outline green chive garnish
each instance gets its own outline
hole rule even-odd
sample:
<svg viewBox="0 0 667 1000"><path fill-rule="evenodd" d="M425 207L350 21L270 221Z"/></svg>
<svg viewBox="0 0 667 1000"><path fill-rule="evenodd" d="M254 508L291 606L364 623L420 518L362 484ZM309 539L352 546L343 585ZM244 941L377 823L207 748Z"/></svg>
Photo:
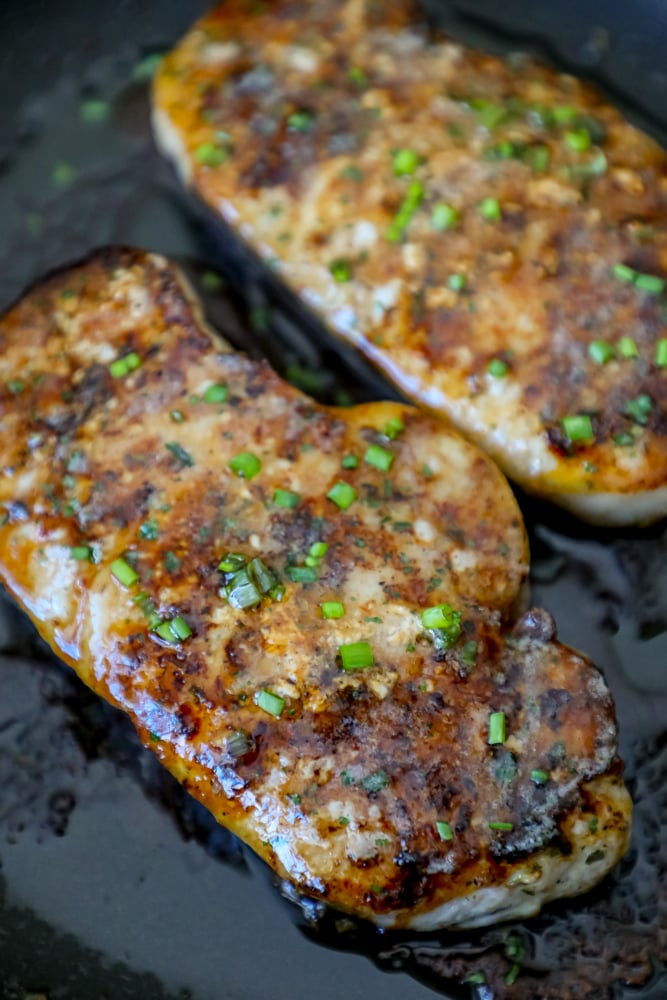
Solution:
<svg viewBox="0 0 667 1000"><path fill-rule="evenodd" d="M206 403L215 404L224 403L228 397L228 387L224 384L212 384L205 390L203 398Z"/></svg>
<svg viewBox="0 0 667 1000"><path fill-rule="evenodd" d="M195 463L190 453L177 442L166 442L165 446L180 462L184 466L193 467Z"/></svg>
<svg viewBox="0 0 667 1000"><path fill-rule="evenodd" d="M415 170L419 164L420 158L416 151L412 149L405 148L397 151L393 157L393 168L396 176L400 176L414 173Z"/></svg>
<svg viewBox="0 0 667 1000"><path fill-rule="evenodd" d="M113 576L124 586L130 587L139 580L139 575L127 561L122 558L117 558L111 565L110 569Z"/></svg>
<svg viewBox="0 0 667 1000"><path fill-rule="evenodd" d="M86 123L100 123L105 121L110 117L111 111L111 106L108 102L100 100L91 100L83 101L80 107L80 116L82 121Z"/></svg>
<svg viewBox="0 0 667 1000"><path fill-rule="evenodd" d="M19 379L10 379L7 383L7 388L9 392L13 395L17 395L21 393L25 388L25 384L23 380Z"/></svg>
<svg viewBox="0 0 667 1000"><path fill-rule="evenodd" d="M379 469L384 472L388 472L392 466L395 456L388 450L378 445L373 444L368 448L364 456L364 461L369 464Z"/></svg>
<svg viewBox="0 0 667 1000"><path fill-rule="evenodd" d="M488 373L495 378L504 378L508 375L509 368L506 362L499 358L493 358L489 363L487 367Z"/></svg>
<svg viewBox="0 0 667 1000"><path fill-rule="evenodd" d="M479 208L482 216L485 220L492 222L500 221L501 217L501 208L498 199L489 197L482 201Z"/></svg>
<svg viewBox="0 0 667 1000"><path fill-rule="evenodd" d="M491 830L500 831L511 832L514 828L512 823L499 821L491 821L488 825Z"/></svg>
<svg viewBox="0 0 667 1000"><path fill-rule="evenodd" d="M278 488L274 492L273 497L273 501L277 506L289 509L294 509L299 503L302 497L298 493Z"/></svg>
<svg viewBox="0 0 667 1000"><path fill-rule="evenodd" d="M343 670L350 672L358 670L365 669L374 665L374 659L371 647L368 642L358 642L354 643L350 643L339 646L339 653Z"/></svg>
<svg viewBox="0 0 667 1000"><path fill-rule="evenodd" d="M436 821L435 826L441 840L448 841L453 839L453 833L450 824L444 821Z"/></svg>
<svg viewBox="0 0 667 1000"><path fill-rule="evenodd" d="M531 146L526 152L525 157L526 161L535 173L545 172L549 166L550 158L550 151L548 147L544 145Z"/></svg>
<svg viewBox="0 0 667 1000"><path fill-rule="evenodd" d="M613 270L614 277L621 281L628 283L634 283L638 273L625 264L621 263L614 265Z"/></svg>
<svg viewBox="0 0 667 1000"><path fill-rule="evenodd" d="M172 619L161 623L154 628L155 633L166 642L173 643L184 641L192 635L192 630L182 616L177 616Z"/></svg>
<svg viewBox="0 0 667 1000"><path fill-rule="evenodd" d="M70 549L70 554L73 559L80 561L92 561L93 552L91 547L86 545L80 545L74 546Z"/></svg>
<svg viewBox="0 0 667 1000"><path fill-rule="evenodd" d="M228 466L234 474L241 478L249 480L255 477L261 469L261 461L256 455L250 452L241 452L229 461Z"/></svg>
<svg viewBox="0 0 667 1000"><path fill-rule="evenodd" d="M407 193L391 223L387 231L386 236L389 241L395 243L401 240L413 216L419 207L423 198L423 187L421 183L417 181L412 181L409 186Z"/></svg>
<svg viewBox="0 0 667 1000"><path fill-rule="evenodd" d="M427 608L421 611L420 616L422 624L425 628L449 628L454 623L460 620L460 612L456 612L449 604L442 604Z"/></svg>
<svg viewBox="0 0 667 1000"><path fill-rule="evenodd" d="M656 345L655 360L655 364L660 367L667 367L667 338L660 338Z"/></svg>
<svg viewBox="0 0 667 1000"><path fill-rule="evenodd" d="M116 360L109 365L110 374L115 378L120 378L124 377L141 366L141 360L139 356L136 352L131 352L123 357Z"/></svg>
<svg viewBox="0 0 667 1000"><path fill-rule="evenodd" d="M574 122L578 116L578 112L576 108L571 106L556 106L551 109L551 113L555 122L559 124L570 124Z"/></svg>
<svg viewBox="0 0 667 1000"><path fill-rule="evenodd" d="M639 354L636 342L632 337L626 336L622 336L619 340L617 344L618 353L624 358L637 358Z"/></svg>
<svg viewBox="0 0 667 1000"><path fill-rule="evenodd" d="M314 118L313 114L307 111L299 111L289 115L287 120L288 130L304 133L310 130L314 122Z"/></svg>
<svg viewBox="0 0 667 1000"><path fill-rule="evenodd" d="M310 546L309 555L319 560L325 555L329 547L328 543L321 541L317 541Z"/></svg>
<svg viewBox="0 0 667 1000"><path fill-rule="evenodd" d="M495 712L490 714L489 721L488 744L493 745L504 743L506 738L506 718L504 712Z"/></svg>
<svg viewBox="0 0 667 1000"><path fill-rule="evenodd" d="M235 572L223 592L231 606L237 609L244 609L257 606L261 602L262 594L249 574L248 568L244 567Z"/></svg>
<svg viewBox="0 0 667 1000"><path fill-rule="evenodd" d="M627 402L625 408L625 413L638 424L642 425L646 425L648 421L648 417L653 407L653 403L650 397L646 393L641 395Z"/></svg>
<svg viewBox="0 0 667 1000"><path fill-rule="evenodd" d="M352 279L352 269L350 261L344 258L339 258L332 261L329 267L330 272L337 283L345 283Z"/></svg>
<svg viewBox="0 0 667 1000"><path fill-rule="evenodd" d="M312 583L317 582L318 578L317 568L310 566L287 566L285 570L286 576L294 582L305 583Z"/></svg>
<svg viewBox="0 0 667 1000"><path fill-rule="evenodd" d="M220 562L218 565L218 569L222 572L226 573L235 572L245 564L245 557L240 553L228 553Z"/></svg>
<svg viewBox="0 0 667 1000"><path fill-rule="evenodd" d="M570 132L566 133L565 138L566 143L571 150L578 152L586 152L590 147L592 142L590 132L585 128L581 128Z"/></svg>
<svg viewBox="0 0 667 1000"><path fill-rule="evenodd" d="M329 601L320 603L320 605L324 619L338 619L344 616L345 612L343 603L338 601Z"/></svg>
<svg viewBox="0 0 667 1000"><path fill-rule="evenodd" d="M445 231L454 227L459 222L460 216L458 210L450 204L446 203L439 203L434 208L431 217L431 223L434 228L439 231Z"/></svg>
<svg viewBox="0 0 667 1000"><path fill-rule="evenodd" d="M385 426L383 430L383 434L392 440L394 440L405 430L405 426L403 422L400 418L396 417L390 419Z"/></svg>
<svg viewBox="0 0 667 1000"><path fill-rule="evenodd" d="M493 130L507 118L509 113L508 109L501 105L485 99L479 99L471 103L478 116L480 123L489 130Z"/></svg>
<svg viewBox="0 0 667 1000"><path fill-rule="evenodd" d="M196 148L194 155L197 162L203 166L212 167L216 167L226 162L229 158L229 149L211 142L205 142Z"/></svg>
<svg viewBox="0 0 667 1000"><path fill-rule="evenodd" d="M285 706L285 702L283 698L265 689L262 689L256 693L254 700L256 705L267 713L279 718Z"/></svg>
<svg viewBox="0 0 667 1000"><path fill-rule="evenodd" d="M353 454L348 454L343 457L341 464L343 468L348 469L353 469L357 468L359 464L359 460L357 456Z"/></svg>
<svg viewBox="0 0 667 1000"><path fill-rule="evenodd" d="M650 294L660 294L664 291L665 285L665 279L655 275L647 274L638 274L635 279L635 283L636 287Z"/></svg>
<svg viewBox="0 0 667 1000"><path fill-rule="evenodd" d="M530 773L530 778L534 783L538 785L542 785L546 784L549 779L549 772L541 769L533 769Z"/></svg>
<svg viewBox="0 0 667 1000"><path fill-rule="evenodd" d="M595 437L590 416L583 414L565 416L562 420L562 425L566 435L571 443L587 441L593 441Z"/></svg>
<svg viewBox="0 0 667 1000"><path fill-rule="evenodd" d="M327 498L334 502L340 509L345 510L349 508L352 503L356 500L357 494L353 487L344 481L339 481L331 488L327 494Z"/></svg>
<svg viewBox="0 0 667 1000"><path fill-rule="evenodd" d="M461 292L465 288L467 281L466 275L462 273L456 273L450 275L447 282L448 286L452 291Z"/></svg>
<svg viewBox="0 0 667 1000"><path fill-rule="evenodd" d="M603 365L607 363L615 358L615 349L611 343L601 340L595 340L589 344L588 353L591 359L598 364Z"/></svg>

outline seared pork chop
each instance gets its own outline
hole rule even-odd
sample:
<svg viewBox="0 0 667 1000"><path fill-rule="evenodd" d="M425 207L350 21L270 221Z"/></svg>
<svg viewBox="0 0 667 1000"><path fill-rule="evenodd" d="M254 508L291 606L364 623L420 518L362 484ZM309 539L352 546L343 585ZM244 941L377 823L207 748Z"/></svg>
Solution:
<svg viewBox="0 0 667 1000"><path fill-rule="evenodd" d="M469 926L536 912L546 900L585 891L607 873L627 847L631 805L621 777L612 700L601 675L585 657L557 643L550 616L534 609L516 620L516 607L526 573L527 547L520 512L502 475L476 447L407 404L377 403L345 409L324 409L284 383L264 364L248 360L212 338L180 273L159 255L110 249L41 283L0 320L0 577L57 653L96 691L130 715L142 739L194 795L299 891L387 926Z"/></svg>
<svg viewBox="0 0 667 1000"><path fill-rule="evenodd" d="M527 60L507 62L428 35L409 3L379 5L371 0L319 0L315 2L228 0L202 19L163 62L153 89L156 140L186 181L334 331L380 368L409 399L450 421L485 450L526 490L552 499L591 521L621 524L654 520L667 513L667 334L664 292L667 273L667 177L665 153L588 87Z"/></svg>

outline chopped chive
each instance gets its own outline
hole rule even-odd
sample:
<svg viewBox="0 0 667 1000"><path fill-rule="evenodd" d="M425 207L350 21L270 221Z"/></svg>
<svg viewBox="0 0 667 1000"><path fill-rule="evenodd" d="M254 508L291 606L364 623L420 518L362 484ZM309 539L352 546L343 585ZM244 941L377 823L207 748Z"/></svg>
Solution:
<svg viewBox="0 0 667 1000"><path fill-rule="evenodd" d="M456 226L460 219L460 215L457 209L450 204L442 202L434 207L431 217L431 223L434 228L439 231L445 231Z"/></svg>
<svg viewBox="0 0 667 1000"><path fill-rule="evenodd" d="M261 689L256 694L254 700L256 705L261 709L277 718L279 718L285 706L285 702L283 698L265 689Z"/></svg>
<svg viewBox="0 0 667 1000"><path fill-rule="evenodd" d="M302 110L289 115L287 119L287 123L289 131L304 133L310 131L314 123L314 115L308 111Z"/></svg>
<svg viewBox="0 0 667 1000"><path fill-rule="evenodd" d="M571 150L578 152L585 152L590 148L592 141L589 131L585 128L580 128L566 133L565 138L566 143Z"/></svg>
<svg viewBox="0 0 667 1000"><path fill-rule="evenodd" d="M641 395L627 402L625 408L625 414L637 423L641 425L646 425L648 421L648 417L653 407L653 403L650 397L646 393Z"/></svg>
<svg viewBox="0 0 667 1000"><path fill-rule="evenodd" d="M182 616L179 615L173 618L169 623L172 631L178 639L182 641L188 638L192 635L192 630Z"/></svg>
<svg viewBox="0 0 667 1000"><path fill-rule="evenodd" d="M388 450L378 445L373 444L368 448L364 456L364 461L384 472L388 472L392 466L395 456Z"/></svg>
<svg viewBox="0 0 667 1000"><path fill-rule="evenodd" d="M619 280L628 283L634 283L638 273L625 264L619 263L613 266L613 275Z"/></svg>
<svg viewBox="0 0 667 1000"><path fill-rule="evenodd" d="M139 529L139 534L142 539L149 540L156 540L159 536L159 527L157 521L150 519L143 523L142 523Z"/></svg>
<svg viewBox="0 0 667 1000"><path fill-rule="evenodd" d="M371 647L368 642L357 642L353 643L343 644L339 646L339 653L341 661L342 669L349 672L368 668L374 665L374 659Z"/></svg>
<svg viewBox="0 0 667 1000"><path fill-rule="evenodd" d="M485 984L486 980L485 975L483 971L479 971L471 973L462 980L462 984L477 985L481 985Z"/></svg>
<svg viewBox="0 0 667 1000"><path fill-rule="evenodd" d="M423 187L421 183L417 181L412 181L409 186L408 190L404 199L386 232L386 236L389 241L396 243L401 241L409 224L422 201L423 197Z"/></svg>
<svg viewBox="0 0 667 1000"><path fill-rule="evenodd" d="M338 481L329 491L326 496L337 505L340 509L345 510L349 508L351 504L357 499L357 493L351 485L343 481Z"/></svg>
<svg viewBox="0 0 667 1000"><path fill-rule="evenodd" d="M364 790L370 793L376 793L386 788L389 783L389 777L383 769L372 773L361 779L360 783Z"/></svg>
<svg viewBox="0 0 667 1000"><path fill-rule="evenodd" d="M298 493L278 488L274 491L273 498L273 502L278 506L283 508L294 509L299 503L302 497Z"/></svg>
<svg viewBox="0 0 667 1000"><path fill-rule="evenodd" d="M601 340L595 340L590 343L588 347L588 353L591 359L596 363L602 365L606 364L615 358L615 349L611 343Z"/></svg>
<svg viewBox="0 0 667 1000"><path fill-rule="evenodd" d="M275 573L270 569L266 565L260 557L255 557L248 565L248 570L262 594L266 594L270 592L279 581Z"/></svg>
<svg viewBox="0 0 667 1000"><path fill-rule="evenodd" d="M402 420L397 417L393 417L387 422L383 430L384 435L394 441L405 429L405 426Z"/></svg>
<svg viewBox="0 0 667 1000"><path fill-rule="evenodd" d="M665 288L665 279L655 275L641 273L636 276L635 283L636 287L651 294L661 294Z"/></svg>
<svg viewBox="0 0 667 1000"><path fill-rule="evenodd" d="M262 594L250 576L247 567L243 567L235 572L223 592L231 606L239 610L254 607L261 603Z"/></svg>
<svg viewBox="0 0 667 1000"><path fill-rule="evenodd" d="M120 378L124 377L141 366L141 360L139 356L136 352L131 352L123 357L116 360L109 365L110 374L115 378Z"/></svg>
<svg viewBox="0 0 667 1000"><path fill-rule="evenodd" d="M488 744L493 745L505 743L506 737L506 717L504 712L495 712L490 714L488 726Z"/></svg>
<svg viewBox="0 0 667 1000"><path fill-rule="evenodd" d="M471 640L463 644L460 653L460 660L467 665L472 667L476 665L477 655L477 643L475 640Z"/></svg>
<svg viewBox="0 0 667 1000"><path fill-rule="evenodd" d="M325 555L329 547L328 543L321 541L317 541L312 544L309 551L309 555L319 560Z"/></svg>
<svg viewBox="0 0 667 1000"><path fill-rule="evenodd" d="M294 582L305 583L313 583L318 581L318 574L316 568L311 566L287 566L285 570L286 576Z"/></svg>
<svg viewBox="0 0 667 1000"><path fill-rule="evenodd" d="M124 586L130 587L139 580L139 575L127 561L122 558L117 558L111 565L110 569L113 576Z"/></svg>
<svg viewBox="0 0 667 1000"><path fill-rule="evenodd" d="M329 601L320 603L322 614L325 619L338 619L344 616L345 612L343 603L338 601Z"/></svg>
<svg viewBox="0 0 667 1000"><path fill-rule="evenodd" d="M482 216L486 221L493 222L501 221L501 208L498 199L490 197L483 200L480 204L479 209Z"/></svg>
<svg viewBox="0 0 667 1000"><path fill-rule="evenodd" d="M499 358L493 358L489 363L487 367L487 371L493 378L504 378L508 375L509 367L506 362Z"/></svg>
<svg viewBox="0 0 667 1000"><path fill-rule="evenodd" d="M235 572L245 564L246 559L241 553L228 553L220 562L218 565L219 570L226 573Z"/></svg>
<svg viewBox="0 0 667 1000"><path fill-rule="evenodd" d="M261 461L256 455L250 452L241 452L229 461L228 466L234 474L241 478L250 480L256 476L261 469Z"/></svg>
<svg viewBox="0 0 667 1000"><path fill-rule="evenodd" d="M514 963L509 970L505 976L504 979L505 984L509 985L513 985L518 977L521 971L521 967L518 963Z"/></svg>
<svg viewBox="0 0 667 1000"><path fill-rule="evenodd" d="M284 585L280 583L278 583L269 591L269 595L273 601L280 602L285 595L286 589Z"/></svg>
<svg viewBox="0 0 667 1000"><path fill-rule="evenodd" d="M530 778L535 784L539 785L543 785L547 783L549 779L549 772L541 769L533 769L530 773Z"/></svg>
<svg viewBox="0 0 667 1000"><path fill-rule="evenodd" d="M617 348L620 355L624 358L637 358L639 354L636 342L631 336L622 336L617 343Z"/></svg>
<svg viewBox="0 0 667 1000"><path fill-rule="evenodd" d="M341 464L343 468L348 469L353 469L357 468L359 464L359 460L357 456L353 454L348 454L343 457Z"/></svg>
<svg viewBox="0 0 667 1000"><path fill-rule="evenodd" d="M511 832L514 828L512 823L500 821L492 821L488 823L489 828L493 830Z"/></svg>
<svg viewBox="0 0 667 1000"><path fill-rule="evenodd" d="M106 101L90 99L83 102L80 107L80 116L82 121L86 123L98 123L105 122L110 117L111 111L111 105Z"/></svg>
<svg viewBox="0 0 667 1000"><path fill-rule="evenodd" d="M368 82L368 77L362 68L358 66L352 66L348 72L348 80L358 86L365 86Z"/></svg>
<svg viewBox="0 0 667 1000"><path fill-rule="evenodd" d="M73 559L80 561L92 561L93 551L91 547L86 545L71 546L70 554Z"/></svg>
<svg viewBox="0 0 667 1000"><path fill-rule="evenodd" d="M479 99L478 101L472 102L480 123L486 128L490 130L494 129L508 117L509 112L506 107L484 99Z"/></svg>
<svg viewBox="0 0 667 1000"><path fill-rule="evenodd" d="M440 628L447 629L460 623L461 613L454 610L449 604L444 603L439 605L423 609L420 614L421 623L426 628Z"/></svg>
<svg viewBox="0 0 667 1000"><path fill-rule="evenodd" d="M330 272L337 283L344 283L350 281L352 277L352 269L350 261L344 258L339 258L332 261L329 266Z"/></svg>
<svg viewBox="0 0 667 1000"><path fill-rule="evenodd" d="M557 106L550 109L554 121L559 124L571 124L578 118L578 112L576 108L571 106Z"/></svg>
<svg viewBox="0 0 667 1000"><path fill-rule="evenodd" d="M193 467L195 463L190 453L177 442L166 442L165 446L180 462L184 466Z"/></svg>
<svg viewBox="0 0 667 1000"><path fill-rule="evenodd" d="M441 840L448 841L453 839L453 833L450 824L444 821L436 821L436 829Z"/></svg>
<svg viewBox="0 0 667 1000"><path fill-rule="evenodd" d="M583 414L577 414L563 417L561 422L566 435L571 443L587 441L593 441L595 437L590 416Z"/></svg>
<svg viewBox="0 0 667 1000"><path fill-rule="evenodd" d="M540 173L545 172L548 168L550 160L550 149L545 145L530 146L525 155L526 161L535 173Z"/></svg>
<svg viewBox="0 0 667 1000"><path fill-rule="evenodd" d="M419 164L420 158L416 150L405 148L397 151L393 157L393 169L396 176L408 175L413 173Z"/></svg>
<svg viewBox="0 0 667 1000"><path fill-rule="evenodd" d="M449 276L447 282L448 286L452 291L459 292L463 291L467 282L467 276L463 273L454 273Z"/></svg>
<svg viewBox="0 0 667 1000"><path fill-rule="evenodd" d="M667 367L667 338L660 338L656 344L655 363L658 367Z"/></svg>
<svg viewBox="0 0 667 1000"><path fill-rule="evenodd" d="M208 386L204 393L203 399L206 403L215 404L224 403L228 397L228 389L227 385L218 383Z"/></svg>
<svg viewBox="0 0 667 1000"><path fill-rule="evenodd" d="M632 433L628 432L622 432L613 436L614 443L618 446L623 447L632 447L635 443L635 439Z"/></svg>
<svg viewBox="0 0 667 1000"><path fill-rule="evenodd" d="M25 388L25 384L23 380L19 379L10 379L6 384L8 391L13 395L17 395L21 393Z"/></svg>
<svg viewBox="0 0 667 1000"><path fill-rule="evenodd" d="M213 168L222 164L229 159L229 149L211 142L205 142L197 147L194 154L196 161L201 165Z"/></svg>

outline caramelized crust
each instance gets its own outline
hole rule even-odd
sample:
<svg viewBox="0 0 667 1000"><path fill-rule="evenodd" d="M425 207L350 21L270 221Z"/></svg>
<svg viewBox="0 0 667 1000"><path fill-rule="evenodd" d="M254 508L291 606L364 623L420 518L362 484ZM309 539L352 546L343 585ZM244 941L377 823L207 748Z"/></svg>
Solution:
<svg viewBox="0 0 667 1000"><path fill-rule="evenodd" d="M651 520L667 513L667 334L663 288L667 265L665 154L587 86L526 60L510 63L428 35L408 3L379 5L369 0L278 1L259 6L252 0L228 0L200 21L165 60L154 84L155 127L158 143L203 200L247 241L337 334L357 347L411 399L451 422L483 447L525 489L551 498L592 520L614 523Z"/></svg>
<svg viewBox="0 0 667 1000"><path fill-rule="evenodd" d="M613 705L602 677L588 660L558 643L548 614L533 610L511 625L526 572L526 539L518 508L500 472L474 446L408 405L379 403L342 410L322 408L279 380L273 372L213 341L179 273L160 256L110 249L38 286L0 321L0 577L46 638L89 686L129 714L143 740L198 799L298 890L389 926L469 925L536 911L546 899L583 891L605 874L627 846L631 806L620 776ZM246 608L220 566L234 552L245 564L258 557L270 582ZM432 628L420 614L447 602L455 627ZM341 646L367 642L373 662L347 664ZM499 744L488 743L491 713L504 713L507 734ZM346 510L326 496L341 481L355 492ZM341 602L344 616L326 619L321 602ZM246 479L229 465L244 454Z"/></svg>

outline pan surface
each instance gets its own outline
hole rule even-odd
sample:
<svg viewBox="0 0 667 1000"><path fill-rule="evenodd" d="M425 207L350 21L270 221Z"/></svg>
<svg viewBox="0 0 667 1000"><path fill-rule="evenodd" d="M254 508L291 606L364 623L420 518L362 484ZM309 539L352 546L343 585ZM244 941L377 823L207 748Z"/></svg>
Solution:
<svg viewBox="0 0 667 1000"><path fill-rule="evenodd" d="M664 524L645 531L595 532L547 506L519 497L532 536L534 601L554 612L563 640L583 649L603 668L616 697L627 776L636 807L632 850L612 877L586 898L550 906L539 919L468 934L392 936L286 901L264 868L195 804L141 747L126 719L94 697L46 651L23 616L0 593L0 1000L139 1000L307 1000L420 1000L427 997L628 998L659 1000L667 996L667 541ZM5 0L0 10L0 309L43 272L105 243L132 243L176 257L188 268L206 300L211 319L242 349L267 354L287 377L325 401L347 402L384 394L380 381L365 382L325 341L303 335L285 308L236 250L201 221L152 147L148 124L147 82L156 59L208 5L200 0L114 0L83 4L75 0ZM561 65L593 76L661 139L667 130L667 9L659 1L590 3L507 0L498 14L490 0L461 0L453 5L424 0L427 11L464 39L497 50L535 47Z"/></svg>

